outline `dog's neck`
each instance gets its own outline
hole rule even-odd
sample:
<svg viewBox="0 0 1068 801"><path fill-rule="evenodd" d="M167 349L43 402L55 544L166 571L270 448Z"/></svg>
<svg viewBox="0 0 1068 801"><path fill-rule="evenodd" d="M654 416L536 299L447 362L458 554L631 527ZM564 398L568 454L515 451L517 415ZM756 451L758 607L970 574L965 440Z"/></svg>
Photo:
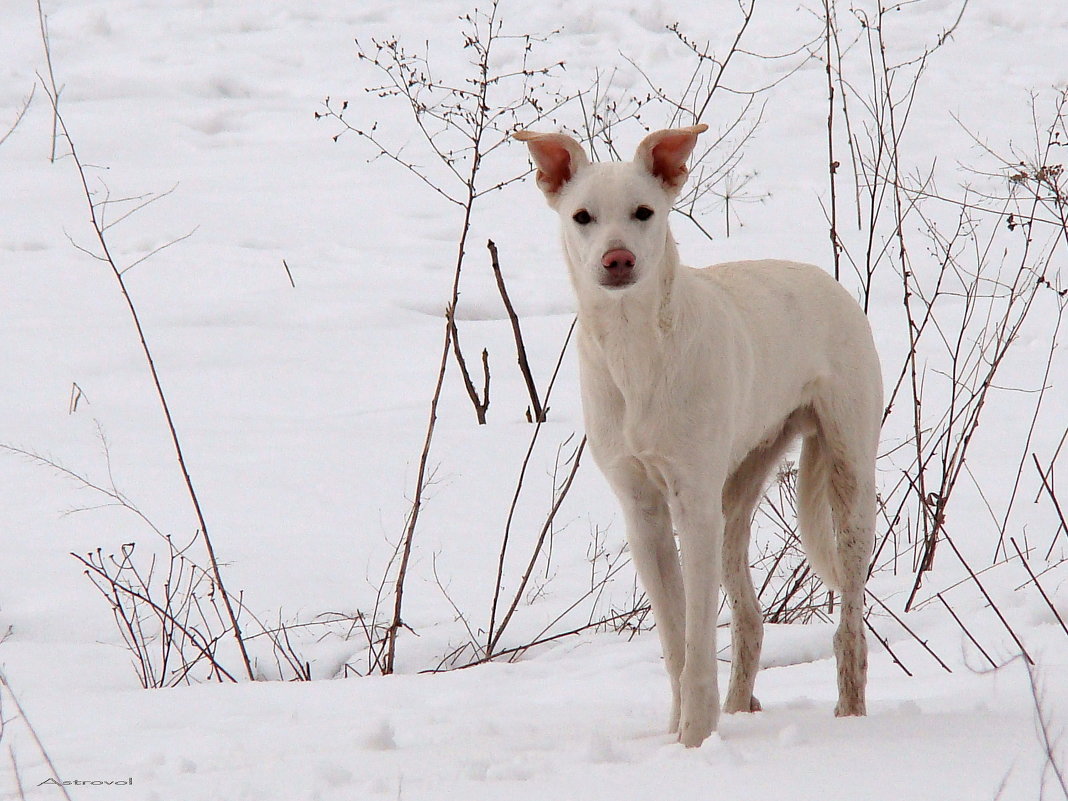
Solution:
<svg viewBox="0 0 1068 801"><path fill-rule="evenodd" d="M633 336L648 337L651 333L663 335L674 329L679 305L675 290L680 271L679 253L670 229L667 233L663 259L651 275L625 290L607 291L587 294L579 293L579 319L585 333L603 345L608 340L616 341Z"/></svg>

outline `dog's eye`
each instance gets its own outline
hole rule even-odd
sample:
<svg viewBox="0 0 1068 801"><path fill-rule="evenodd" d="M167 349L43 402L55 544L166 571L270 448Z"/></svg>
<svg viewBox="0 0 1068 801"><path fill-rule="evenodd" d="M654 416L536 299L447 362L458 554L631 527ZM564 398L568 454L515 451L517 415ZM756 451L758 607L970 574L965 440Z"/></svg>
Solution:
<svg viewBox="0 0 1068 801"><path fill-rule="evenodd" d="M593 219L589 212L585 209L581 209L573 215L572 219L578 224L583 226L589 224Z"/></svg>
<svg viewBox="0 0 1068 801"><path fill-rule="evenodd" d="M654 214L653 209L643 205L637 208L634 213L634 218L640 221L645 221L651 218Z"/></svg>

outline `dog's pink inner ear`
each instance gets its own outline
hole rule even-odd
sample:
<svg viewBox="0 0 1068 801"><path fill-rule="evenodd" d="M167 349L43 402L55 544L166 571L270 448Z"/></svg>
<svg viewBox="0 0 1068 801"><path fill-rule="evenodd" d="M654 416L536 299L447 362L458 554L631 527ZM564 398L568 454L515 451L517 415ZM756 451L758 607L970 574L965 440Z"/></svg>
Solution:
<svg viewBox="0 0 1068 801"><path fill-rule="evenodd" d="M638 148L637 159L656 177L666 186L675 190L680 189L685 181L687 173L686 163L696 144L698 135L708 128L702 124L685 128L658 131L646 137Z"/></svg>
<svg viewBox="0 0 1068 801"><path fill-rule="evenodd" d="M666 136L651 148L651 172L662 181L672 187L680 187L684 181L687 171L686 162L696 143L696 135L688 133Z"/></svg>
<svg viewBox="0 0 1068 801"><path fill-rule="evenodd" d="M527 143L538 169L537 180L540 187L547 193L555 193L572 178L573 174L572 156L567 148L561 143L551 140L533 140Z"/></svg>

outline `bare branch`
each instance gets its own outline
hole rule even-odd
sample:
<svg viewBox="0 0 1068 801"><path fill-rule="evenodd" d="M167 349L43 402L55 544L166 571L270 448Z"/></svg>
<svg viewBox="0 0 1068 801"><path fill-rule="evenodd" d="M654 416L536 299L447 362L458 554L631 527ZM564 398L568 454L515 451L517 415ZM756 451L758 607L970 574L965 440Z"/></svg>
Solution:
<svg viewBox="0 0 1068 801"><path fill-rule="evenodd" d="M23 102L16 114L16 118L9 128L0 138L0 146L6 141L20 124L34 98L36 88L37 84L34 84L29 95Z"/></svg>

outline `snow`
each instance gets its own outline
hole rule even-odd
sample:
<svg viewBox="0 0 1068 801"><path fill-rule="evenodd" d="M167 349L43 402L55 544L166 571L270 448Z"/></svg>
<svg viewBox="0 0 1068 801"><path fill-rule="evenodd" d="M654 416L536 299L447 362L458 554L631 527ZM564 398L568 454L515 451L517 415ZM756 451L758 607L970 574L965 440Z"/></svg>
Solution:
<svg viewBox="0 0 1068 801"><path fill-rule="evenodd" d="M531 432L508 321L494 286L484 240L496 241L539 387L550 377L575 308L557 246L554 217L528 179L487 198L474 222L457 319L466 351L490 350L493 394L488 426L478 427L455 370L447 377L431 464L436 470L414 549L396 675L341 679L344 664L366 667L365 641L336 624L296 637L316 681L211 684L142 691L107 606L69 554L156 543L141 521L58 472L9 453L0 454L0 636L3 675L0 798L25 798L60 798L27 725L14 711L17 698L63 779L134 782L69 787L73 799L658 799L666 796L735 799L1037 799L1046 772L1028 673L1004 627L968 583L944 594L1001 668L995 672L935 600L904 618L953 670L947 673L892 619L878 611L871 618L911 677L870 637L869 717L837 721L830 625L768 626L757 690L764 712L728 717L703 748L687 752L664 733L669 695L655 634L588 633L534 648L517 661L426 675L467 635L451 604L485 628L505 518ZM45 1L61 110L94 184L116 197L175 191L111 230L117 258L125 265L189 233L127 274L230 585L264 621L311 622L321 613L367 611L410 507L456 254L458 211L355 137L314 116L324 97L351 100L353 120L377 120L392 142L420 151L404 106L363 93L377 78L356 60L354 42L396 35L416 49L424 43L442 72L464 68L457 17L471 9L459 0L412 4L99 0L94 3ZM186 543L197 530L136 339L110 272L71 244L91 247L92 233L72 160L49 161L52 115L40 87L23 122L0 147L0 338L5 389L0 395L0 443L42 455L99 483L109 479L151 519ZM1001 151L1032 146L1031 91L1048 110L1052 87L1068 83L1068 6L972 0L953 39L930 60L905 144L916 168L937 162L940 188L948 193L965 179L958 164L986 165L968 130ZM712 243L680 217L673 226L689 263L772 256L827 263L825 89L823 66L812 61L768 94L763 124L740 163L764 201L740 204L728 239L719 206L707 211ZM567 66L554 80L571 91L614 69L614 91L644 93L647 84L628 57L660 85L678 86L692 65L665 26L679 20L691 38L723 49L739 20L734 2L502 3L500 14L511 32L558 33L538 52ZM622 518L588 456L554 529L552 563L543 562L502 645L527 643L590 588L594 531L610 557L622 549ZM1036 661L1044 709L1056 733L1068 717L1068 638L1016 562L981 576ZM574 353L565 357L521 502L504 592L509 598L576 440L556 451L581 425ZM996 394L968 462L995 510L1004 509L1011 483L1031 409ZM7 4L0 67L0 135L46 67L34 4ZM754 51L788 53L821 33L817 7L760 1L746 45ZM988 566L998 535L981 496L965 490L948 528L977 566ZM904 52L917 53L956 17L956 3L929 0L904 7L890 22ZM1046 360L1051 303L1021 337L1007 381L1035 389ZM1048 461L1068 413L1063 348L1058 348L1036 448ZM1031 479L1010 533L1043 553L1056 528ZM888 373L900 363L890 326L901 300L887 291L871 314ZM737 85L756 89L781 74L785 66L748 58L733 75ZM871 590L900 614L912 577L877 574ZM635 588L629 566L608 586L597 610L624 608ZM962 578L951 554L943 550L921 600ZM1041 577L1062 617L1068 617L1068 574L1062 565ZM527 159L523 147L500 148L490 169L509 176ZM588 622L589 601L562 617L555 632ZM255 646L258 672L278 676L271 650ZM635 125L618 133L624 153L641 135ZM558 123L579 126L579 110L564 109ZM74 383L85 395L69 412Z"/></svg>

